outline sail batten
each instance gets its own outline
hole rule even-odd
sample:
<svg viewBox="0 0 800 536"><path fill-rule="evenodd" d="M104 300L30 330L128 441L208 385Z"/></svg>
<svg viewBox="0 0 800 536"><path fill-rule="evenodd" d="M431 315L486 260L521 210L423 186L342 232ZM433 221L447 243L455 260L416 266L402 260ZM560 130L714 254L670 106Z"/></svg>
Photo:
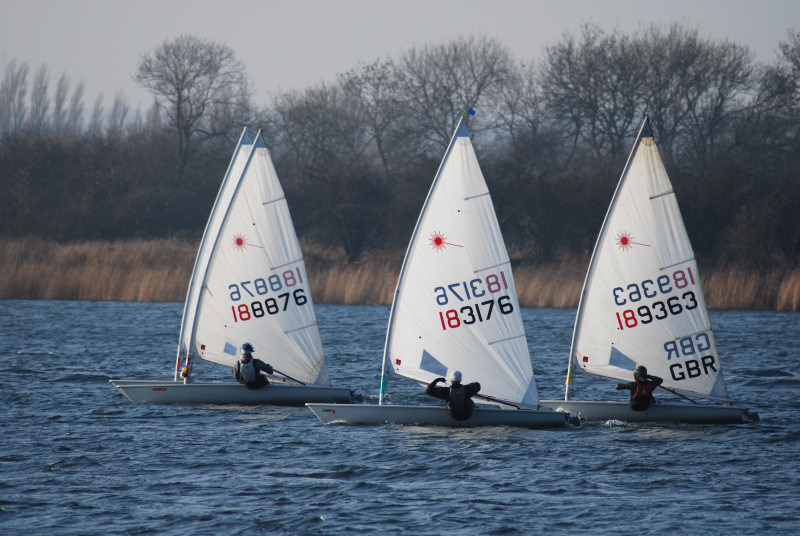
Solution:
<svg viewBox="0 0 800 536"><path fill-rule="evenodd" d="M304 262L304 258L298 258L300 259L295 259L284 263L279 265L272 266L271 269L274 270L282 268L302 262Z"/></svg>
<svg viewBox="0 0 800 536"><path fill-rule="evenodd" d="M691 257L674 263L667 266L663 266L658 269L661 271L665 271L675 267L678 266L692 262L695 262L695 258Z"/></svg>
<svg viewBox="0 0 800 536"><path fill-rule="evenodd" d="M527 337L525 333L523 333L518 335L506 338L501 340L491 341L487 341L487 344L491 345L498 344L509 341L515 339Z"/></svg>
<svg viewBox="0 0 800 536"><path fill-rule="evenodd" d="M510 266L510 262L503 262L494 265L485 267L477 268L472 272L475 273L475 274L492 270L497 268L506 266Z"/></svg>
<svg viewBox="0 0 800 536"><path fill-rule="evenodd" d="M318 325L315 321L315 323L305 325L292 329L285 331L284 333L288 335L294 332L301 331L301 330L317 328L318 330Z"/></svg>
<svg viewBox="0 0 800 536"><path fill-rule="evenodd" d="M674 191L671 189L668 191L664 192L653 195L649 198L651 201L659 198L665 196L672 194L674 195Z"/></svg>

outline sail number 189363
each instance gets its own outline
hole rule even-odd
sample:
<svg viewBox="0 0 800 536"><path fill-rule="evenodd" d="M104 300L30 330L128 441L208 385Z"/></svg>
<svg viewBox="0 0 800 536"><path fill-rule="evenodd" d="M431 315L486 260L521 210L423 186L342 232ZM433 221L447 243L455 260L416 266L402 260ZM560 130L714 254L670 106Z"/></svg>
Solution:
<svg viewBox="0 0 800 536"><path fill-rule="evenodd" d="M647 279L638 284L629 284L626 288L618 287L613 289L615 305L622 306L656 298L662 298L655 301L615 313L619 330L634 328L640 324L645 325L657 320L663 320L670 316L674 316L697 308L698 304L695 293L687 288L697 284L692 269L689 267L685 270L676 270L671 277L663 274L654 280Z"/></svg>

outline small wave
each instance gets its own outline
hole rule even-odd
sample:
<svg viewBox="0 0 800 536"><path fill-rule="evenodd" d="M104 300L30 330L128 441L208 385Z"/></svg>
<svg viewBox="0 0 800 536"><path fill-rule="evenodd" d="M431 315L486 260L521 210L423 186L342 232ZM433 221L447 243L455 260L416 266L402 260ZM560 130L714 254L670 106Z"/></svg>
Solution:
<svg viewBox="0 0 800 536"><path fill-rule="evenodd" d="M110 378L109 376L94 374L72 373L66 375L52 378L48 381L55 382L86 383L96 383L101 382L107 384Z"/></svg>
<svg viewBox="0 0 800 536"><path fill-rule="evenodd" d="M615 419L611 419L602 423L602 426L609 427L613 427L626 426L630 424L625 421Z"/></svg>

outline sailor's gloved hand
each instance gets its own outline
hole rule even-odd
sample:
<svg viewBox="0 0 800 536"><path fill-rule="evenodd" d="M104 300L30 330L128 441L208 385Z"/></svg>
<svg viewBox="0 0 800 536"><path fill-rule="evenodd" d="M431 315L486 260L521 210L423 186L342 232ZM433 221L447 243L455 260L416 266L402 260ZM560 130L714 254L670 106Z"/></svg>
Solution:
<svg viewBox="0 0 800 536"><path fill-rule="evenodd" d="M621 384L617 384L616 387L617 390L621 390L626 388L625 385L620 383Z"/></svg>
<svg viewBox="0 0 800 536"><path fill-rule="evenodd" d="M270 364L266 364L266 370L268 374L272 374L274 373L274 369L273 368Z"/></svg>
<svg viewBox="0 0 800 536"><path fill-rule="evenodd" d="M446 379L443 377L439 377L434 380L434 383L442 382L446 382Z"/></svg>

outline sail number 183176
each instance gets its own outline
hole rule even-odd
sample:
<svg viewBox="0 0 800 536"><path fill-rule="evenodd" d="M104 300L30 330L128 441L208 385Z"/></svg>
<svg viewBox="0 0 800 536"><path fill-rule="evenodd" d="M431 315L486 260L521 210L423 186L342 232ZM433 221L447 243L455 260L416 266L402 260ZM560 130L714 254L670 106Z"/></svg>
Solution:
<svg viewBox="0 0 800 536"><path fill-rule="evenodd" d="M439 312L439 319L443 330L453 329L461 326L484 322L491 319L496 305L499 312L505 315L510 314L514 309L511 299L507 294L498 297L494 295L508 290L509 286L504 271L488 275L484 278L475 278L469 281L463 281L433 288L438 306L454 305L458 307ZM474 303L462 304L474 300Z"/></svg>

